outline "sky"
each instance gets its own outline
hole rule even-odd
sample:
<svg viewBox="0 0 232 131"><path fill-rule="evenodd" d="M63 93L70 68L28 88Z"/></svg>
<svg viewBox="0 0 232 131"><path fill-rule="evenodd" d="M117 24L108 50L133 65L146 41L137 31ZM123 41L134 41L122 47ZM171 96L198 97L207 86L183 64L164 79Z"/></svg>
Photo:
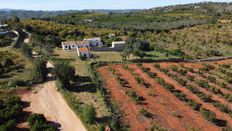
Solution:
<svg viewBox="0 0 232 131"><path fill-rule="evenodd" d="M73 10L94 9L146 9L155 7L171 5L180 4L195 3L200 2L204 2L204 0L0 0L0 9L16 9L37 10ZM232 0L210 0L213 2L232 2Z"/></svg>

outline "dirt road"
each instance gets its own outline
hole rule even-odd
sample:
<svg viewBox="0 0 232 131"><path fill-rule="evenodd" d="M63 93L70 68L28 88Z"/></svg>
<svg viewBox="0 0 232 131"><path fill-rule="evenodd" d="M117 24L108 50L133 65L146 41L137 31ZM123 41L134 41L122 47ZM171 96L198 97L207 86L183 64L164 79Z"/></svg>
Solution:
<svg viewBox="0 0 232 131"><path fill-rule="evenodd" d="M44 115L48 120L53 122L60 126L59 129L63 131L86 131L85 127L84 126L80 120L67 104L62 96L57 90L54 80L48 80L46 83L39 85L35 88L33 92L25 94L22 96L22 100L30 103L30 107L25 108L25 111L29 111L30 112L44 114ZM53 67L51 63L47 63L47 68L51 68ZM51 77L50 73L47 77Z"/></svg>

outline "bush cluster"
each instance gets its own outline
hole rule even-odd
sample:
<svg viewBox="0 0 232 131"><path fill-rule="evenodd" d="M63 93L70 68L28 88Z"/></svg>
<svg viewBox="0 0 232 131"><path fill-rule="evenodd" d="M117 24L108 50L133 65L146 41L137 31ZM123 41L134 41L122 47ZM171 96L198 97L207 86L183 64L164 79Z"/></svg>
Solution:
<svg viewBox="0 0 232 131"><path fill-rule="evenodd" d="M58 131L56 128L49 124L45 117L41 114L31 114L28 119L27 121L28 121L30 128L31 131L39 131L43 130L50 131Z"/></svg>

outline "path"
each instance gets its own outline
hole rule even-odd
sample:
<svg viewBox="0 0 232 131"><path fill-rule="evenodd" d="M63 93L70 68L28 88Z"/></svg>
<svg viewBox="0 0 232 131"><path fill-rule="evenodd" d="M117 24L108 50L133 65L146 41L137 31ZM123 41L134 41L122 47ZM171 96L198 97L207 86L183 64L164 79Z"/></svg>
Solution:
<svg viewBox="0 0 232 131"><path fill-rule="evenodd" d="M44 115L48 120L53 122L60 126L59 129L63 131L87 131L81 121L72 110L68 105L62 96L57 90L54 79L53 81L51 75L52 74L48 74L48 80L46 83L39 85L34 88L34 91L26 94L22 95L22 100L30 103L30 106L24 109L26 111L35 113L44 114ZM48 62L47 66L48 70L49 68L53 68L52 64Z"/></svg>

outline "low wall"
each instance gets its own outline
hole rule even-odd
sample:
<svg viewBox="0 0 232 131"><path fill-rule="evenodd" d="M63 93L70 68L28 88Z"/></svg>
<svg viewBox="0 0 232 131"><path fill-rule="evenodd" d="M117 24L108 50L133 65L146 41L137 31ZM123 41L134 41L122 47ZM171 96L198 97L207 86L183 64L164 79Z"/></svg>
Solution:
<svg viewBox="0 0 232 131"><path fill-rule="evenodd" d="M91 51L115 51L119 52L123 51L124 47L123 48L121 47L113 47L115 48L109 47L93 47L92 46Z"/></svg>

